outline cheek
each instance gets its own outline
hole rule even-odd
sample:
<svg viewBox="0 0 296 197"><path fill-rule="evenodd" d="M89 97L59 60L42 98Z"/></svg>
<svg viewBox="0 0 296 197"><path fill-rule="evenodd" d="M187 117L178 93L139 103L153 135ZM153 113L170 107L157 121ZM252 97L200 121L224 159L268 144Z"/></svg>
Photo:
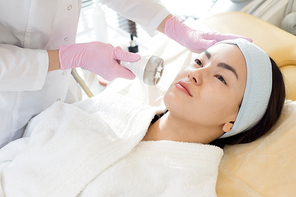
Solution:
<svg viewBox="0 0 296 197"><path fill-rule="evenodd" d="M183 116L187 116L188 114L192 114L192 111L193 113L192 107L194 104L191 100L191 98L184 96L183 93L178 92L177 88L172 87L172 88L167 91L163 98L163 101L166 107L171 113L180 118Z"/></svg>
<svg viewBox="0 0 296 197"><path fill-rule="evenodd" d="M239 108L240 100L235 97L235 95L234 94L231 98L230 94L229 97L225 99L223 99L223 103L218 103L219 107L219 113L222 117L222 119L220 119L224 122L226 121L228 122L231 118L233 122L234 121L237 115Z"/></svg>
<svg viewBox="0 0 296 197"><path fill-rule="evenodd" d="M200 100L201 100L205 102L198 104L200 112L203 112L204 121L210 124L211 123L215 123L220 124L224 123L231 117L236 116L238 110L239 102L237 99L233 99L234 95L230 94L225 94L225 92L219 92L219 90L217 90L210 93L201 95Z"/></svg>
<svg viewBox="0 0 296 197"><path fill-rule="evenodd" d="M182 101L174 91L172 91L173 87L170 87L166 93L165 94L163 98L163 101L168 110L170 110L172 108L176 108L180 107L180 106L182 102Z"/></svg>

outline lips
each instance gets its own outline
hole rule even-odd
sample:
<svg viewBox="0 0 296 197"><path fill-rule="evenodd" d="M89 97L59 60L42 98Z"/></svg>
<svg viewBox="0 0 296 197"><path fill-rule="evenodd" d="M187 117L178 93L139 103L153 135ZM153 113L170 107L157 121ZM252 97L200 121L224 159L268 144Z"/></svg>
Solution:
<svg viewBox="0 0 296 197"><path fill-rule="evenodd" d="M182 81L179 81L176 85L177 88L181 91L187 94L192 97L193 96L190 91L189 87L187 83Z"/></svg>

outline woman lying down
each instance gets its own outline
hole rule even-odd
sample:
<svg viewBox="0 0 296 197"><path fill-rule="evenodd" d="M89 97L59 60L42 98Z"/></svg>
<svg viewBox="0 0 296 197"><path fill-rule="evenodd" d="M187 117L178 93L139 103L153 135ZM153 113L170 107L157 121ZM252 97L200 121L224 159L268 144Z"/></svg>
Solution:
<svg viewBox="0 0 296 197"><path fill-rule="evenodd" d="M0 150L0 170L1 174L0 195L11 196L105 196L216 196L215 188L218 171L218 166L223 153L222 147L227 144L247 143L255 140L269 131L279 118L285 97L285 91L282 76L278 68L268 55L252 43L242 39L237 39L220 42L198 55L194 61L180 71L164 96L165 107L150 107L116 94L102 94L97 97L79 102L73 105L57 102L44 112L32 119L26 131L28 137L20 139L9 144Z"/></svg>

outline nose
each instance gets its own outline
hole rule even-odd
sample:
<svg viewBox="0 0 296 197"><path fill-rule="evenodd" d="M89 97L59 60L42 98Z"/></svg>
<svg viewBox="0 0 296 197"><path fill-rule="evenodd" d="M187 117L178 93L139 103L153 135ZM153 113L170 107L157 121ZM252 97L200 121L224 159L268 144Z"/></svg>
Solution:
<svg viewBox="0 0 296 197"><path fill-rule="evenodd" d="M200 85L202 84L204 79L203 80L204 76L203 77L204 73L205 72L201 69L203 68L198 68L200 69L193 69L188 72L188 76L189 80L192 80L196 85Z"/></svg>

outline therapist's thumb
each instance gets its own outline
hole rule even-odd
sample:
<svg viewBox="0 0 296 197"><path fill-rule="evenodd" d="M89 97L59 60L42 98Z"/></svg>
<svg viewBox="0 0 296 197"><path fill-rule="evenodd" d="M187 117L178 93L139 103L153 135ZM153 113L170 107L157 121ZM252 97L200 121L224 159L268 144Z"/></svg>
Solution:
<svg viewBox="0 0 296 197"><path fill-rule="evenodd" d="M114 52L113 54L113 58L116 60L130 62L134 62L140 60L141 56L139 54L127 52L122 50L121 47L116 47Z"/></svg>

